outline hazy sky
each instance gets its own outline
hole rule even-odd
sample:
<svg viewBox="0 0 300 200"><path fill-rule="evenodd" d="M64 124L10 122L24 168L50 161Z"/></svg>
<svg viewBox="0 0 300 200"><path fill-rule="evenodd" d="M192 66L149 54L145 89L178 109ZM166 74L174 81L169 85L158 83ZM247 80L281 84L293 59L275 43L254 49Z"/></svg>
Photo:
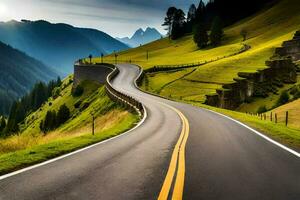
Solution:
<svg viewBox="0 0 300 200"><path fill-rule="evenodd" d="M191 3L197 3L201 0L0 0L0 21L7 21L13 19L17 20L26 19L33 20L44 19L54 23L59 22L67 23L81 27L89 27L101 30L113 36L131 36L136 29L140 28L144 28L148 26L157 28L160 31L164 33L161 26L166 11L169 6L175 6L187 10Z"/></svg>

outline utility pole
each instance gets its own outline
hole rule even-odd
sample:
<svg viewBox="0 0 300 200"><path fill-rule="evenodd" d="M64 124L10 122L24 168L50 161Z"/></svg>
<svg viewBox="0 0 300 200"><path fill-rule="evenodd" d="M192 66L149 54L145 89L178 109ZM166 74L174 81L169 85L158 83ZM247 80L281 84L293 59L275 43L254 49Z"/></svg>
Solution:
<svg viewBox="0 0 300 200"><path fill-rule="evenodd" d="M93 57L91 53L89 56L90 64L92 64L92 59Z"/></svg>
<svg viewBox="0 0 300 200"><path fill-rule="evenodd" d="M117 58L118 56L115 52L115 64L117 64Z"/></svg>

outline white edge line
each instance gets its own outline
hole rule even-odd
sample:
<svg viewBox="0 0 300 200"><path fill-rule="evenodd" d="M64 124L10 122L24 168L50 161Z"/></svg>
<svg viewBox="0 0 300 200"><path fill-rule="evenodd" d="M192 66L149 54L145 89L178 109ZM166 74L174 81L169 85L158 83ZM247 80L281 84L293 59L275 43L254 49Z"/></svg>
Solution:
<svg viewBox="0 0 300 200"><path fill-rule="evenodd" d="M262 133L250 127L243 123L228 116L206 108L201 108L200 106L200 109L203 109L208 111L226 118L244 127L253 132L264 139L285 150L289 152L299 158L300 158L300 153L299 153L296 151L274 140ZM153 96L153 94L143 91L135 84L136 88L145 93L147 93ZM172 100L161 97L157 95L154 95L155 96L168 100L172 101ZM141 67L137 65L136 66L141 70ZM180 103L181 102L176 102L178 103ZM173 101L175 102L177 101ZM166 105L168 105L167 103ZM142 74L142 71L141 72Z"/></svg>
<svg viewBox="0 0 300 200"><path fill-rule="evenodd" d="M200 108L206 110L215 114L217 114L234 122L248 129L261 137L277 146L285 150L298 157L298 158L300 157L300 153L292 149L287 147L280 143L274 140L262 133L261 133L254 129L239 121L232 118L228 116L206 108Z"/></svg>
<svg viewBox="0 0 300 200"><path fill-rule="evenodd" d="M97 143L86 147L75 151L49 160L32 166L28 167L0 176L0 180L3 180L8 178L19 174L36 168L49 164L54 162L65 158L73 155L84 151L107 142L114 140L120 137L122 137L130 133L139 127L143 124L147 117L147 111L143 104L144 114L143 119L134 127L131 129L125 132L113 137L103 141Z"/></svg>

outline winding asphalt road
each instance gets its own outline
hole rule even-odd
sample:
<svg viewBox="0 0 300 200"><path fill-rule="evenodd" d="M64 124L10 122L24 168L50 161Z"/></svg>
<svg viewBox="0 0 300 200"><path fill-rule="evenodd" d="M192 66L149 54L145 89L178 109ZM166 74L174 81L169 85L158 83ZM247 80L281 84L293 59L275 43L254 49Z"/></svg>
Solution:
<svg viewBox="0 0 300 200"><path fill-rule="evenodd" d="M55 161L8 177L0 177L0 200L21 199L89 199L117 200L146 199L187 199L191 200L206 199L270 199L297 200L300 196L300 161L299 154L290 152L278 146L247 128L225 117L212 112L184 104L173 102L141 92L134 85L134 80L139 73L138 67L126 64L117 65L120 70L119 75L113 80L112 84L116 89L134 97L143 103L147 110L147 117L141 125L124 135Z"/></svg>

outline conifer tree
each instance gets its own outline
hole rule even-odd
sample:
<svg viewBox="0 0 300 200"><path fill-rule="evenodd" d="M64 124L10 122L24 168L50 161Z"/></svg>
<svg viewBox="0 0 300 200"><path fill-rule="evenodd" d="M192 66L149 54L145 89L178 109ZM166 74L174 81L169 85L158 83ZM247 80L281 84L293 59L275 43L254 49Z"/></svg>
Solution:
<svg viewBox="0 0 300 200"><path fill-rule="evenodd" d="M57 120L58 126L64 123L69 119L70 115L70 111L68 107L64 104L62 106L61 105L57 114Z"/></svg>
<svg viewBox="0 0 300 200"><path fill-rule="evenodd" d="M210 36L210 40L212 45L215 46L219 45L221 43L224 32L223 31L223 26L220 18L218 16L213 20Z"/></svg>
<svg viewBox="0 0 300 200"><path fill-rule="evenodd" d="M194 41L200 49L206 47L209 40L209 38L204 24L202 23L201 23L197 25L196 26L194 30Z"/></svg>
<svg viewBox="0 0 300 200"><path fill-rule="evenodd" d="M167 26L166 30L168 31L169 38L171 38L171 34L174 20L174 17L177 10L177 8L173 7L169 7L167 11L164 23L163 22L162 26Z"/></svg>
<svg viewBox="0 0 300 200"><path fill-rule="evenodd" d="M4 117L2 115L0 123L0 132L1 132L5 129L6 125L6 122Z"/></svg>
<svg viewBox="0 0 300 200"><path fill-rule="evenodd" d="M178 9L175 13L173 23L172 25L171 38L174 39L174 40L179 38L184 35L184 29L185 17L185 13L180 9Z"/></svg>

